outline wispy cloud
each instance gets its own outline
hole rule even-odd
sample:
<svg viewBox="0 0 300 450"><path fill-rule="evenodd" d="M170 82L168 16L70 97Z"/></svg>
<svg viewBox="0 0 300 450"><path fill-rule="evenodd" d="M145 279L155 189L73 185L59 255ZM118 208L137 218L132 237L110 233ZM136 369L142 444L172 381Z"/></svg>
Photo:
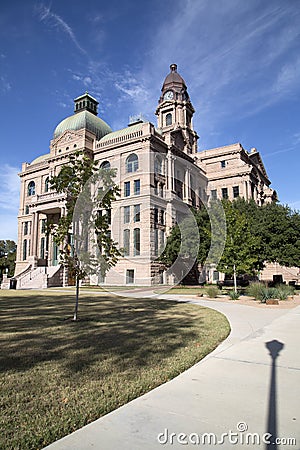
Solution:
<svg viewBox="0 0 300 450"><path fill-rule="evenodd" d="M189 0L183 4L178 2L173 14L168 16L168 20L160 23L158 29L154 30L150 39L150 49L141 72L135 75L137 79L142 79L146 88L161 85L161 75L166 73L166 69L170 63L177 62L180 73L188 77L187 82L191 97L197 112L194 125L205 134L212 132L219 124L234 116L239 118L246 117L280 101L296 89L300 88L299 67L297 56L297 44L300 34L300 10L291 3L276 2L262 4L258 1L244 2L233 0L218 2L218 6L208 0L197 2ZM150 100L157 101L153 96Z"/></svg>
<svg viewBox="0 0 300 450"><path fill-rule="evenodd" d="M60 16L56 13L52 12L50 7L43 4L39 4L36 8L36 12L38 15L40 21L49 24L49 25L58 29L68 35L69 37L75 45L83 54L87 54L86 50L80 45L73 30L69 24Z"/></svg>
<svg viewBox="0 0 300 450"><path fill-rule="evenodd" d="M19 168L12 166L8 164L0 165L1 192L0 193L0 239L8 239L17 240L17 217L19 205L20 181L18 176Z"/></svg>
<svg viewBox="0 0 300 450"><path fill-rule="evenodd" d="M297 150L300 150L298 149L297 149L296 145L292 145L294 146L288 147L283 149L268 153L264 153L264 158L272 157L278 154L285 153Z"/></svg>
<svg viewBox="0 0 300 450"><path fill-rule="evenodd" d="M273 86L273 89L275 93L281 94L289 92L294 89L295 86L299 86L300 61L300 57L297 57L296 59L284 65L281 69L277 77Z"/></svg>
<svg viewBox="0 0 300 450"><path fill-rule="evenodd" d="M291 3L278 1L262 3L258 0L243 3L239 0L229 0L216 4L208 0L195 1L187 0L183 3L179 0L175 0L175 6L166 19L163 15L149 29L145 28L145 34L149 33L146 47L143 47L143 58L132 65L120 65L113 67L103 55L98 59L83 49L70 25L50 8L43 4L39 6L39 17L41 21L57 28L68 35L80 51L88 57L80 73L70 69L71 77L100 100L99 109L102 113L103 104L107 109L113 104L122 103L122 108L113 111L116 125L125 120L124 116L141 112L155 122L154 112L160 92L160 88L170 63L176 62L182 75L187 77L187 83L192 101L197 112L194 122L195 127L205 136L212 135L220 124L226 127L226 121L233 117L244 118L258 113L262 110L279 102L300 87L298 74L300 69L300 60L297 55L297 45L300 35L300 10ZM91 25L104 24L106 17L96 12L87 17ZM204 146L211 145L208 139Z"/></svg>
<svg viewBox="0 0 300 450"><path fill-rule="evenodd" d="M1 240L5 240L9 239L14 241L17 242L17 218L16 214L4 214L0 211L0 238Z"/></svg>
<svg viewBox="0 0 300 450"><path fill-rule="evenodd" d="M1 76L0 79L0 88L3 93L6 93L10 91L12 87L11 83L9 82L5 76Z"/></svg>
<svg viewBox="0 0 300 450"><path fill-rule="evenodd" d="M293 144L296 145L300 145L300 132L298 133L294 133L293 136Z"/></svg>
<svg viewBox="0 0 300 450"><path fill-rule="evenodd" d="M0 167L1 188L0 195L0 209L8 211L17 211L19 206L19 199L20 183L18 175L17 175L20 170L19 168L12 166L8 164L5 164Z"/></svg>
<svg viewBox="0 0 300 450"><path fill-rule="evenodd" d="M144 102L149 96L149 91L144 85L142 81L137 79L130 71L126 70L125 72L117 75L118 80L114 84L115 88L124 94L126 98L130 97L131 99L140 101Z"/></svg>
<svg viewBox="0 0 300 450"><path fill-rule="evenodd" d="M73 73L72 77L75 81L79 81L83 83L83 85L87 87L91 85L92 81L91 77L89 76L85 76L74 74Z"/></svg>

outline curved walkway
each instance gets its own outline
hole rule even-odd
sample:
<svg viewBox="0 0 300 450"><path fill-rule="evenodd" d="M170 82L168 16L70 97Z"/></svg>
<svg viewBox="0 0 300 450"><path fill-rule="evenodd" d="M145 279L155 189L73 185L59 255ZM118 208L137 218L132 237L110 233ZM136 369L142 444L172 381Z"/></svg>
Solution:
<svg viewBox="0 0 300 450"><path fill-rule="evenodd" d="M279 309L261 309L249 306L239 305L234 302L224 303L194 299L172 295L161 295L166 300L188 301L215 309L225 314L231 325L232 330L228 338L210 354L196 365L169 382L164 384L64 438L46 447L50 450L86 450L90 449L109 450L152 450L166 448L175 449L194 448L209 449L213 448L228 449L300 449L300 409L299 394L300 372L299 342L300 334L300 306L291 310ZM295 439L284 445L277 443L271 445L262 442L263 435L268 432L280 439ZM268 442L269 436L265 435L264 440ZM251 444L246 446L247 438Z"/></svg>

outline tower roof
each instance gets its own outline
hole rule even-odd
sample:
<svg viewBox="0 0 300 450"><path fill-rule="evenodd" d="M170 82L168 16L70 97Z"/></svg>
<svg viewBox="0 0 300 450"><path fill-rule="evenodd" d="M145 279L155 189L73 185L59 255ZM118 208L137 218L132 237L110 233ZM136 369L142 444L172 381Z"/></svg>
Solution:
<svg viewBox="0 0 300 450"><path fill-rule="evenodd" d="M162 90L163 92L169 89L175 88L180 89L184 88L185 90L187 89L185 81L177 71L177 64L171 64L170 67L170 72L165 79L164 84L163 82Z"/></svg>

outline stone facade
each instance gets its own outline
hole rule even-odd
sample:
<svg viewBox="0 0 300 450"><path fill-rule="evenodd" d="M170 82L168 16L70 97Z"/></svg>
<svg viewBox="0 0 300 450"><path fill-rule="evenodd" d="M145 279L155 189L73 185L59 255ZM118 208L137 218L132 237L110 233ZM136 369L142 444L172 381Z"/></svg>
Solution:
<svg viewBox="0 0 300 450"><path fill-rule="evenodd" d="M92 283L114 285L132 284L143 285L173 283L157 261L157 257L171 228L186 205L197 207L211 198L227 197L231 199L238 196L248 199L253 198L259 205L276 199L276 192L272 190L259 153L253 148L249 153L238 144L197 152L198 136L192 122L194 111L185 82L177 71L177 66L173 63L163 84L156 112L158 119L157 129L152 123L139 120L133 121L128 127L113 132L103 120L97 117L98 102L87 93L75 99L74 114L61 122L56 128L50 146L50 152L22 165L20 208L18 218L18 249L15 275L18 281L18 287L33 286L32 276L43 285L65 285L71 282L59 264L59 250L46 230L46 224L49 220L55 224L66 211L65 196L50 190L49 179L58 174L62 166L68 163L70 155L81 149L101 166L117 169L116 183L120 186L121 194L111 207L111 230L113 239L127 252L103 280L96 275L91 278Z"/></svg>
<svg viewBox="0 0 300 450"><path fill-rule="evenodd" d="M261 158L259 152L253 147L249 153L238 143L203 151L199 155L199 163L204 169L206 173L208 182L207 192L209 199L216 199L227 198L231 200L238 197L244 198L248 200L253 199L259 206L276 200L277 196L275 191L269 187L271 183L268 177Z"/></svg>

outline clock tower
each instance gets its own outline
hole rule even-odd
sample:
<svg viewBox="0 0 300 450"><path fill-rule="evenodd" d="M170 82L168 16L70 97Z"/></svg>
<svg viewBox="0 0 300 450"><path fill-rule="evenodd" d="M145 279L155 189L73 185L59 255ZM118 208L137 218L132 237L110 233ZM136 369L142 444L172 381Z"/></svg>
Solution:
<svg viewBox="0 0 300 450"><path fill-rule="evenodd" d="M181 150L189 154L197 153L197 144L198 134L193 130L192 118L195 111L189 97L184 79L180 75L177 71L177 64L170 64L170 72L165 79L161 90L162 93L159 99L156 115L158 116L158 126L162 131L164 135L172 135L173 139L171 139L174 143L174 138L177 142L181 141ZM181 140L175 137L181 134Z"/></svg>

